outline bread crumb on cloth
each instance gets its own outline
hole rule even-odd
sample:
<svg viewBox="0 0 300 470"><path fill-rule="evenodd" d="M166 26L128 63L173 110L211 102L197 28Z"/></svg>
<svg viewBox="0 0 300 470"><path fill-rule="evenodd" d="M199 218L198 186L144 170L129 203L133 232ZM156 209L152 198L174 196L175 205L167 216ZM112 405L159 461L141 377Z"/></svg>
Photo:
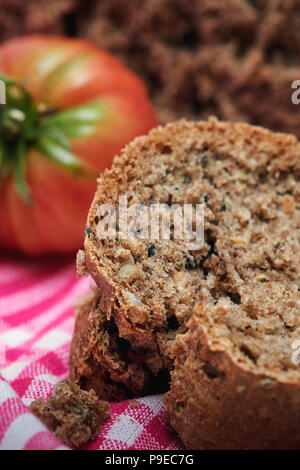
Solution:
<svg viewBox="0 0 300 470"><path fill-rule="evenodd" d="M100 433L103 421L110 415L110 408L108 402L100 402L93 390L89 391L81 390L78 385L67 379L57 382L52 394L47 401L43 398L40 398L31 403L30 409L46 426L58 438L71 447L78 447L84 443L95 438Z"/></svg>

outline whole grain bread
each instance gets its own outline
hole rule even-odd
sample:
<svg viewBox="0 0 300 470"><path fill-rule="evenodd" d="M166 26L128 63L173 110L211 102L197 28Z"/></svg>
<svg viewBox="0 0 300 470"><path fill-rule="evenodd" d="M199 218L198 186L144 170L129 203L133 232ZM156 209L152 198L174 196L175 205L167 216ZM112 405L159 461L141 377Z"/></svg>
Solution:
<svg viewBox="0 0 300 470"><path fill-rule="evenodd" d="M79 273L90 272L100 292L97 302L98 319L102 314L105 322L113 322L115 335L126 341L125 361L128 365L128 351L138 352L140 370L147 371L153 376L172 369L176 358L170 391L166 398L168 419L182 437L188 448L240 445L241 448L257 446L254 427L244 440L234 440L228 431L228 438L220 439L217 430L223 419L221 412L223 399L219 394L220 407L210 412L210 406L199 404L207 390L207 404L211 405L218 382L229 390L235 380L240 391L239 371L245 379L246 389L253 380L274 380L274 392L282 402L291 400L295 415L299 417L298 403L288 384L299 391L300 377L298 366L292 362L292 344L300 334L299 301L300 231L300 145L295 137L244 124L223 123L213 118L206 122L195 123L182 121L152 130L148 136L138 138L126 147L111 169L99 177L97 191L89 213L85 241L85 253L79 253ZM103 204L118 205L120 196L126 195L129 204L146 208L158 203L167 208L175 204L204 204L204 246L190 250L184 240L173 237L167 240L142 238L140 229L135 230L135 237L108 239L99 238L99 227L103 220L98 210ZM229 368L213 362L194 331L207 328L207 321L212 323L209 340L213 358L215 344L226 342L226 354L235 366L233 376L228 375ZM247 395L247 407L256 417L266 413L264 432L269 433L274 396L264 387L265 402L255 401L254 395ZM276 422L277 434L260 443L260 447L287 445L280 431L280 417L287 422L282 428L286 430L293 412L279 415ZM80 347L75 347L78 354L71 351L71 364L78 382L87 380L80 356ZM87 330L88 342L96 331L96 342L104 346L95 320L92 327L78 326L75 334L78 345ZM101 379L97 375L103 364L101 357L97 363L89 362L88 381L101 392ZM234 422L239 415L241 433L249 425L248 412L235 411L233 399L231 430L235 434ZM206 441L196 428L201 426L204 407L211 422ZM203 380L203 390L197 379L203 375L212 379L210 389ZM92 341L83 351L93 351ZM136 387L131 395L139 394Z"/></svg>
<svg viewBox="0 0 300 470"><path fill-rule="evenodd" d="M107 402L100 402L94 391L85 391L80 389L79 386L68 379L57 382L52 393L47 401L43 398L37 399L31 403L30 410L62 441L71 446L78 447L84 443L95 438L100 432L102 426L102 422L110 415L110 408Z"/></svg>

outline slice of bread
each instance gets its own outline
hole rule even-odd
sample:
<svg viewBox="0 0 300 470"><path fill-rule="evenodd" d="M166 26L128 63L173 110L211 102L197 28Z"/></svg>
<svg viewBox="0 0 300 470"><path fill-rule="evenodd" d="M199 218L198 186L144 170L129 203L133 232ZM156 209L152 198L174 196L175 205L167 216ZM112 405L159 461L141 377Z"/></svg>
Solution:
<svg viewBox="0 0 300 470"><path fill-rule="evenodd" d="M244 124L231 124L212 120L196 124L183 121L155 129L148 136L138 138L127 146L110 171L106 171L98 181L98 188L89 213L85 247L86 266L101 291L100 307L109 319L113 317L121 337L129 341L132 347L152 351L152 355L146 358L147 364L153 373L172 364L171 348L176 335L185 331L194 307L206 291L216 302L221 296L238 304L241 300L241 288L257 283L263 287L269 282L276 282L290 289L299 285L300 252L299 248L300 160L300 146L295 137L276 133ZM205 243L200 250L188 250L186 240L120 239L99 239L96 226L101 222L98 208L103 204L119 205L119 195L128 197L128 204L137 203L148 207L157 203L166 204L203 203L205 207L204 231Z"/></svg>
<svg viewBox="0 0 300 470"><path fill-rule="evenodd" d="M96 308L105 318L104 331L109 332L108 322L114 321L114 335L127 341L128 348L138 353L140 368L154 376L172 368L176 357L170 392L166 397L168 419L182 437L187 447L255 447L286 446L287 442L281 431L287 432L289 422L294 433L297 420L292 419L293 414L300 418L297 394L300 389L300 373L293 359L293 342L300 338L299 318L300 214L300 145L295 137L244 124L223 123L213 118L207 122L193 123L182 121L152 130L148 136L138 138L126 147L111 169L99 177L97 191L89 213L85 242L85 253L79 253L81 273L87 270L95 280L100 293ZM176 204L204 204L204 246L191 248L186 240L171 235L170 239L141 238L145 226L140 223L134 238L118 236L110 240L99 237L105 216L102 211L104 203L118 208L119 196L126 196L129 206L136 204L141 208L148 208L155 204L164 204L164 210ZM99 329L94 319L90 327L77 321L77 344L89 342L87 349L76 348L79 354L73 352L72 367L78 371L76 380L89 376L90 384L104 398L101 391L103 358L100 353L96 362L87 359L96 347L90 339ZM275 395L279 401L280 414L274 420L275 430L271 432ZM237 403L244 385L248 391L243 402L244 412ZM232 428L221 438L219 429L223 421ZM264 441L255 440L256 430L260 425L263 429ZM207 412L207 433L200 422ZM85 364L90 364L90 370L81 369L83 355ZM126 386L135 394L140 392L127 382ZM105 341L99 339L95 350L104 345ZM249 413L257 423L252 429ZM116 228L120 230L122 220L117 220ZM224 401L231 392L234 399ZM287 403L292 410L284 412ZM200 404L207 391L207 398Z"/></svg>

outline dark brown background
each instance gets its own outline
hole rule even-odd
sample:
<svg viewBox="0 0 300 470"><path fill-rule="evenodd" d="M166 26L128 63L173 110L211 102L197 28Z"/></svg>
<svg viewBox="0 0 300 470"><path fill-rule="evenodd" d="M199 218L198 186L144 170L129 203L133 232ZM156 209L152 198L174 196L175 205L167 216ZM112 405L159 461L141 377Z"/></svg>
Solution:
<svg viewBox="0 0 300 470"><path fill-rule="evenodd" d="M145 80L162 122L185 117L196 119L203 118L213 114L222 119L247 121L277 130L292 132L300 136L300 107L291 103L291 82L300 78L300 2L296 0L99 0L92 1L82 0L0 0L0 41L24 34L41 32L87 38L116 54Z"/></svg>

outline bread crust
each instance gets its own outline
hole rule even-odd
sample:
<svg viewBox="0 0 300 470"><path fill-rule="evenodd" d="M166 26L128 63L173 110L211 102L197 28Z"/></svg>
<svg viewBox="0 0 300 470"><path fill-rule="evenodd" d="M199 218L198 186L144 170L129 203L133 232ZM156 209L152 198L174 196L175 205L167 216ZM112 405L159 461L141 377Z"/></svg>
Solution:
<svg viewBox="0 0 300 470"><path fill-rule="evenodd" d="M187 334L178 336L174 348L176 358L175 367L171 374L171 383L170 390L164 397L166 420L178 432L186 447L192 449L299 449L300 443L299 427L300 411L300 381L285 380L283 376L276 379L272 376L255 372L239 361L230 349L212 336L199 317L195 314L189 322L189 330Z"/></svg>

